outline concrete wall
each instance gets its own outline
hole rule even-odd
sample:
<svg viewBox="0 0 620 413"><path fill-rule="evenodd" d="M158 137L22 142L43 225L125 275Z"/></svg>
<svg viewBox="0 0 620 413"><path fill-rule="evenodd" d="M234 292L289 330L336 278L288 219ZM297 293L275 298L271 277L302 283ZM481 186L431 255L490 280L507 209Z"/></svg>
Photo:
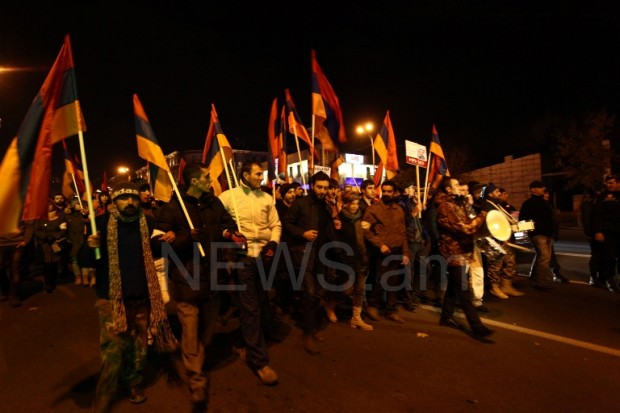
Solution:
<svg viewBox="0 0 620 413"><path fill-rule="evenodd" d="M537 153L514 159L512 156L506 156L504 162L502 163L479 169L463 174L459 178L462 184L474 180L486 184L492 181L497 187L502 187L508 191L509 195L509 202L519 210L524 200L530 197L529 183L534 180L541 180L541 156Z"/></svg>

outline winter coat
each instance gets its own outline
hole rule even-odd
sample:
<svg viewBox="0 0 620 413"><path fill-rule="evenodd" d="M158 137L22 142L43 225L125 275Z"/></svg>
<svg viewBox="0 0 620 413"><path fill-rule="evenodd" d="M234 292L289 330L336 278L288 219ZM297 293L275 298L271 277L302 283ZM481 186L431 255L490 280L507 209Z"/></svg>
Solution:
<svg viewBox="0 0 620 413"><path fill-rule="evenodd" d="M451 195L441 192L434 197L433 201L437 209L437 223L440 237L439 242L439 251L444 258L449 259L448 265L456 265L461 266L467 263L467 255L473 253L474 240L473 235L485 224L486 212L482 211L475 218L470 218L467 214L464 206L460 203Z"/></svg>
<svg viewBox="0 0 620 413"><path fill-rule="evenodd" d="M212 244L218 242L227 242L223 235L225 230L236 231L236 224L225 208L221 201L210 193L203 193L200 199L186 195L182 197L193 226L201 233L201 244L205 253L205 257L199 257L193 242L189 225L177 197L160 208L157 215L156 228L162 232L174 231L176 238L170 245L178 260L169 259L169 277L173 285L175 300L188 302L212 298L217 294L212 288L211 278L212 274L218 280L222 281L222 269L216 269L215 263L211 262L212 255L211 250ZM215 257L220 261L225 261L224 251L218 248ZM197 284L193 284L196 269L200 272ZM164 246L164 256L166 250Z"/></svg>

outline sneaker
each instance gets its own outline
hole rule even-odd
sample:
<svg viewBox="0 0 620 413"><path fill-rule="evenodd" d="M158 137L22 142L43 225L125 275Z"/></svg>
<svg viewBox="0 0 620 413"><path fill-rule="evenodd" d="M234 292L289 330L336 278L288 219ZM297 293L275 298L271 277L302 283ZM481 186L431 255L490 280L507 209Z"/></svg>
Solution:
<svg viewBox="0 0 620 413"><path fill-rule="evenodd" d="M441 326L445 326L451 328L457 329L458 330L462 330L463 328L464 327L453 318L449 318L447 319L440 319L439 325Z"/></svg>
<svg viewBox="0 0 620 413"><path fill-rule="evenodd" d="M262 383L267 386L273 386L278 384L278 378L277 373L267 365L255 371L256 372Z"/></svg>
<svg viewBox="0 0 620 413"><path fill-rule="evenodd" d="M478 312L483 313L488 313L490 311L489 308L483 305L482 305L475 307Z"/></svg>
<svg viewBox="0 0 620 413"><path fill-rule="evenodd" d="M387 319L395 322L400 324L404 324L405 322L405 320L397 314L396 313L392 313L388 315L386 315L386 317Z"/></svg>
<svg viewBox="0 0 620 413"><path fill-rule="evenodd" d="M405 311L412 312L416 312L418 307L418 305L413 303L405 303L403 304L403 308Z"/></svg>
<svg viewBox="0 0 620 413"><path fill-rule="evenodd" d="M247 351L245 347L239 347L233 346L233 353L237 354L240 359L245 362L246 360L247 362Z"/></svg>

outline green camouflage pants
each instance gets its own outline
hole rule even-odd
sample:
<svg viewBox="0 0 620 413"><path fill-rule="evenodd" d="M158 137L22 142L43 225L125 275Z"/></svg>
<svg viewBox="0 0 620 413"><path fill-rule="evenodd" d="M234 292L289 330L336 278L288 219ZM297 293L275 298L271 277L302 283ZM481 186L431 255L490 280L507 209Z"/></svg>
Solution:
<svg viewBox="0 0 620 413"><path fill-rule="evenodd" d="M502 242L500 244L507 253L496 259L487 259L487 276L492 283L499 283L503 279L511 280L517 273L516 258L513 248Z"/></svg>
<svg viewBox="0 0 620 413"><path fill-rule="evenodd" d="M128 300L124 301L128 327L126 332L117 335L111 331L112 323L112 305L109 300L99 299L95 305L99 311L100 332L101 368L95 397L100 400L104 398L114 398L117 393L119 383L127 387L139 384L143 378L142 374L147 356L148 336L147 332L150 308L148 299L136 300Z"/></svg>

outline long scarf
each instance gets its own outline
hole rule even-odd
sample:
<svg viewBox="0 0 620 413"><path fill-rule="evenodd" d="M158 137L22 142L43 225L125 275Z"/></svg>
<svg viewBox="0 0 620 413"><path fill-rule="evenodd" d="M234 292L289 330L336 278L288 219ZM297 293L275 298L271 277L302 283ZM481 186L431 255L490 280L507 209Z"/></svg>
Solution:
<svg viewBox="0 0 620 413"><path fill-rule="evenodd" d="M142 211L140 211L139 221L143 256L149 294L150 308L149 331L153 337L157 352L171 352L177 349L178 343L171 330L165 309L150 246L150 236L146 218ZM119 261L118 238L118 221L123 219L118 212L113 212L108 220L107 233L107 239L109 262L109 273L110 283L109 294L112 305L113 330L116 335L127 331L126 312L122 297L121 271Z"/></svg>

